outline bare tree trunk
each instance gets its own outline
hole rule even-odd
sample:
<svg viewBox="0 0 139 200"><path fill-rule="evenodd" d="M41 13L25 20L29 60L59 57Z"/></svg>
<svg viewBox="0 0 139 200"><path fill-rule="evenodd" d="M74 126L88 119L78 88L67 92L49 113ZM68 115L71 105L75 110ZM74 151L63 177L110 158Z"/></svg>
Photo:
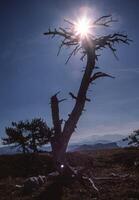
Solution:
<svg viewBox="0 0 139 200"><path fill-rule="evenodd" d="M51 109L52 113L53 127L54 125L53 130L54 134L51 140L51 144L53 157L54 162L57 168L59 162L58 155L59 157L59 152L61 148L62 144L62 140L61 125L61 121L59 115L59 101L57 97L58 92L56 95L55 93L55 95L51 97Z"/></svg>
<svg viewBox="0 0 139 200"><path fill-rule="evenodd" d="M51 103L52 115L54 127L54 136L51 142L53 156L56 164L57 163L60 166L64 164L65 166L66 162L65 155L68 144L71 136L75 130L76 126L84 108L86 100L87 101L88 100L86 96L87 96L87 91L90 84L90 81L93 70L95 66L95 49L88 48L87 51L87 64L85 70L80 86L76 99L75 105L68 119L65 123L63 130L62 132L61 130L61 126L59 116L58 100L56 95L54 95L51 99Z"/></svg>
<svg viewBox="0 0 139 200"><path fill-rule="evenodd" d="M65 149L66 149L71 136L75 129L79 119L83 111L85 104L85 103L87 100L87 91L89 86L92 73L95 66L95 51L92 51L92 48L90 52L89 50L87 53L87 63L83 77L81 83L76 100L76 101L75 105L70 115L68 120L66 122L63 130L63 134L65 145Z"/></svg>
<svg viewBox="0 0 139 200"><path fill-rule="evenodd" d="M77 54L81 49L83 57L87 56L87 63L78 93L76 98L75 94L69 93L76 101L73 109L64 125L63 130L61 129L61 125L59 117L59 102L56 95L51 98L51 106L54 129L53 139L52 137L51 141L52 149L55 160L59 163L65 163L65 153L71 136L75 129L79 119L81 115L85 105L85 101L90 100L86 96L90 83L98 78L103 77L109 77L114 78L106 73L100 72L95 72L92 77L93 70L95 67L95 62L98 58L96 52L105 48L109 48L116 58L116 49L114 45L116 43L120 43L129 44L130 40L126 34L117 33L96 37L91 34L87 34L87 37L80 39L81 33L77 34L75 30L76 28L76 23L65 20L69 25L69 29L63 28L55 29L52 31L49 27L49 30L43 34L46 35L52 35L52 37L59 36L63 38L61 44L59 48L58 55L62 47L70 47L70 46L74 48L70 54L68 58L66 64L72 56ZM96 26L109 27L111 22L116 22L111 15L106 15L99 18L89 25L92 27L93 25Z"/></svg>
<svg viewBox="0 0 139 200"><path fill-rule="evenodd" d="M65 20L69 25L69 29L60 27L57 31L56 27L53 31L49 27L49 30L43 34L46 35L51 35L52 37L59 36L63 38L60 45L58 53L59 55L61 48L66 47L74 47L68 58L66 64L72 56L75 55L82 50L82 55L81 59L87 56L87 62L86 66L81 82L77 95L77 96L70 92L71 97L75 100L75 104L67 120L61 128L61 121L59 117L59 101L57 97L58 93L51 98L51 106L53 125L53 130L50 139L51 144L52 148L52 153L54 161L56 168L65 180L67 180L67 176L71 181L71 177L75 179L84 184L84 181L88 181L92 186L93 189L97 192L99 197L98 190L94 184L93 180L89 177L84 176L83 174L76 170L67 163L66 158L66 152L70 138L74 132L80 117L84 109L85 103L87 101L91 101L87 97L87 92L90 84L99 78L104 77L108 77L115 78L110 75L106 73L99 71L94 73L93 71L95 67L95 63L98 59L97 52L105 48L109 48L117 59L115 44L120 43L129 44L130 40L126 34L115 33L102 36L96 36L89 33L86 36L88 37L82 37L82 32L78 34L76 32L76 25L79 25L75 22L70 22L69 20ZM110 14L99 18L90 24L90 28L96 26L109 27L110 23L115 21Z"/></svg>

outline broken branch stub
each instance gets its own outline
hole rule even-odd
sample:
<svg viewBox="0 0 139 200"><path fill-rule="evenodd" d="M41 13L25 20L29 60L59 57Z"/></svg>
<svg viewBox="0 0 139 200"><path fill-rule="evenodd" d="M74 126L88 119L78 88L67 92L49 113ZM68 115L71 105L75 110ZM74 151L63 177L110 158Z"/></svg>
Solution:
<svg viewBox="0 0 139 200"><path fill-rule="evenodd" d="M61 124L59 114L59 101L57 97L57 94L59 93L55 94L55 95L51 97L51 105L52 117L54 128L55 134L57 134L61 133Z"/></svg>

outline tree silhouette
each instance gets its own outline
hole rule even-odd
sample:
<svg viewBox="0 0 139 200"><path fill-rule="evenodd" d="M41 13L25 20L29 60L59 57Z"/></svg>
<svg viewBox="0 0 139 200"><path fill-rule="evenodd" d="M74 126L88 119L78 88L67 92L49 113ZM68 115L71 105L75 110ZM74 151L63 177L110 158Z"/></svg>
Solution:
<svg viewBox="0 0 139 200"><path fill-rule="evenodd" d="M133 145L137 147L139 147L139 129L138 129L134 131L133 132L133 133L127 137L122 140L124 141L128 141L128 145Z"/></svg>
<svg viewBox="0 0 139 200"><path fill-rule="evenodd" d="M39 118L40 119L32 119L32 121L31 122L27 121L25 123L25 127L27 132L28 130L29 143L29 147L34 153L37 152L38 152L38 147L39 147L49 142L49 137L50 139L51 132L47 125L43 120Z"/></svg>
<svg viewBox="0 0 139 200"><path fill-rule="evenodd" d="M38 147L39 147L47 143L49 140L51 132L48 127L46 123L41 119L35 118L30 121L26 120L27 121L19 121L18 123L14 122L12 122L12 127L9 127L5 129L7 136L7 138L3 138L3 144L5 145L10 144L14 144L13 148L14 147L18 147L23 150L21 151L24 153L30 152L28 151L38 152Z"/></svg>
<svg viewBox="0 0 139 200"><path fill-rule="evenodd" d="M75 130L79 119L83 112L86 101L90 101L91 100L87 97L87 93L90 85L96 80L102 77L108 77L115 78L110 75L100 71L95 71L99 68L96 65L100 51L106 48L110 49L116 57L116 49L115 45L120 43L129 44L130 40L129 40L127 35L123 33L116 33L100 36L96 36L89 33L87 37L81 38L80 34L76 34L76 23L66 20L65 21L68 25L68 27L56 29L52 30L49 27L49 30L43 34L47 36L52 36L52 38L56 36L61 36L62 40L59 48L58 55L63 47L69 47L73 48L66 62L67 63L72 56L80 52L81 54L81 60L85 60L83 59L86 58L86 66L84 70L83 75L77 95L76 95L71 92L69 94L75 101L74 107L69 115L67 120L63 121L63 125L59 113L59 103L64 100L58 100L58 93L57 93L51 97L51 106L53 126L53 132L52 136L50 140L52 148L52 152L57 169L61 172L65 168L69 166L66 160L65 153L71 136ZM93 22L91 22L91 26L95 26L109 27L111 23L117 21L112 19L112 15L103 16Z"/></svg>
<svg viewBox="0 0 139 200"><path fill-rule="evenodd" d="M12 123L12 127L9 127L5 128L5 133L6 131L7 138L2 138L4 146L5 145L9 145L13 144L13 147L18 147L24 154L28 152L29 152L29 147L28 149L29 143L29 139L28 135L26 135L24 134L25 130L24 124L21 120L19 123L13 122Z"/></svg>

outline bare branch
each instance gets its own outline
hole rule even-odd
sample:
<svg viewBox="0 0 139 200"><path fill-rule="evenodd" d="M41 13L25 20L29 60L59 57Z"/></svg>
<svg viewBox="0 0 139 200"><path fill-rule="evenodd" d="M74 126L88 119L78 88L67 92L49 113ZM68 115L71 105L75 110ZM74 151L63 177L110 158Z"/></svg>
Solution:
<svg viewBox="0 0 139 200"><path fill-rule="evenodd" d="M86 97L86 99L85 100L89 102L92 101L90 99Z"/></svg>
<svg viewBox="0 0 139 200"><path fill-rule="evenodd" d="M69 94L72 98L77 100L77 97L71 92L69 92ZM85 100L89 102L92 101L90 99L86 97Z"/></svg>
<svg viewBox="0 0 139 200"><path fill-rule="evenodd" d="M60 103L68 99L65 98L58 101Z"/></svg>
<svg viewBox="0 0 139 200"><path fill-rule="evenodd" d="M60 53L63 46L63 43L61 43L58 50L57 55L57 57Z"/></svg>
<svg viewBox="0 0 139 200"><path fill-rule="evenodd" d="M77 99L77 97L71 92L69 92L69 94L73 99Z"/></svg>
<svg viewBox="0 0 139 200"><path fill-rule="evenodd" d="M94 74L90 79L90 83L91 83L98 78L105 77L116 78L106 73L101 72L97 72L95 73Z"/></svg>
<svg viewBox="0 0 139 200"><path fill-rule="evenodd" d="M112 34L110 34L106 36L100 37L96 39L95 40L96 47L96 51L98 50L102 50L104 48L108 47L112 52L117 59L116 52L116 48L114 46L117 42L117 44L121 43L128 44L129 46L129 42L133 41L131 40L130 40L126 34L116 33Z"/></svg>
<svg viewBox="0 0 139 200"><path fill-rule="evenodd" d="M57 31L57 29L56 29L53 31L52 32L50 28L47 33L46 31L44 34L44 35L48 35L57 36L55 35L61 36L67 39L71 38L70 37L70 35L66 35L68 34L61 32L63 31Z"/></svg>
<svg viewBox="0 0 139 200"><path fill-rule="evenodd" d="M63 20L68 23L73 26L74 26L74 23L66 19Z"/></svg>
<svg viewBox="0 0 139 200"><path fill-rule="evenodd" d="M84 176L82 176L83 179L88 181L91 185L93 189L95 189L96 192L99 192L98 188L96 187L92 179L88 177Z"/></svg>
<svg viewBox="0 0 139 200"><path fill-rule="evenodd" d="M79 45L77 45L70 54L65 64L67 64L70 59L72 56L73 55L77 54L75 53L78 52L80 48L79 49Z"/></svg>
<svg viewBox="0 0 139 200"><path fill-rule="evenodd" d="M115 22L117 22L117 20L114 20L112 17L112 15L105 15L107 16L103 16L97 19L93 24L93 25L102 26L109 27L110 25L110 23Z"/></svg>
<svg viewBox="0 0 139 200"><path fill-rule="evenodd" d="M81 53L83 54L82 57L79 59L83 61L86 55L87 55L85 51Z"/></svg>
<svg viewBox="0 0 139 200"><path fill-rule="evenodd" d="M99 37L98 38L92 35L93 34L88 34L88 40L81 41L81 39L78 34L77 36L75 33L75 29L76 23L70 21L66 19L64 21L68 23L69 27L70 28L66 28L60 27L57 29L51 30L49 27L48 32L45 32L44 35L48 35L52 36L52 38L56 36L61 36L63 39L59 47L57 55L59 55L60 51L61 51L62 47L74 47L73 51L70 53L68 58L66 61L66 65L70 59L73 55L76 55L81 49L84 51L81 51L81 60L83 61L87 54L88 49L94 48L96 50L94 51L100 50L107 47L110 49L116 58L117 60L116 49L114 46L114 44L122 42L121 43L129 44L129 42L131 42L126 34L116 33L105 36ZM92 23L94 24L92 25L97 25L102 26L109 27L111 22L117 22L117 20L114 20L111 15L106 15L101 17ZM96 55L96 61L98 61L98 55ZM90 42L88 43L87 41L88 41Z"/></svg>

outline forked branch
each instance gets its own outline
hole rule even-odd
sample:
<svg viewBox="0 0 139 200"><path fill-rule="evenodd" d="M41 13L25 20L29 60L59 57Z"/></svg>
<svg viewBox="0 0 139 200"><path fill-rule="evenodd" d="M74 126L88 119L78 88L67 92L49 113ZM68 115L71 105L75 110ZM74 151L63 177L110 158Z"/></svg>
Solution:
<svg viewBox="0 0 139 200"><path fill-rule="evenodd" d="M102 26L109 27L112 22L116 22L119 20L114 20L112 17L112 15L105 15L107 16L103 16L99 18L95 21L94 21L93 25Z"/></svg>
<svg viewBox="0 0 139 200"><path fill-rule="evenodd" d="M97 72L95 73L94 73L92 77L90 79L90 83L91 83L97 79L103 77L105 77L116 78L106 73L101 72Z"/></svg>

